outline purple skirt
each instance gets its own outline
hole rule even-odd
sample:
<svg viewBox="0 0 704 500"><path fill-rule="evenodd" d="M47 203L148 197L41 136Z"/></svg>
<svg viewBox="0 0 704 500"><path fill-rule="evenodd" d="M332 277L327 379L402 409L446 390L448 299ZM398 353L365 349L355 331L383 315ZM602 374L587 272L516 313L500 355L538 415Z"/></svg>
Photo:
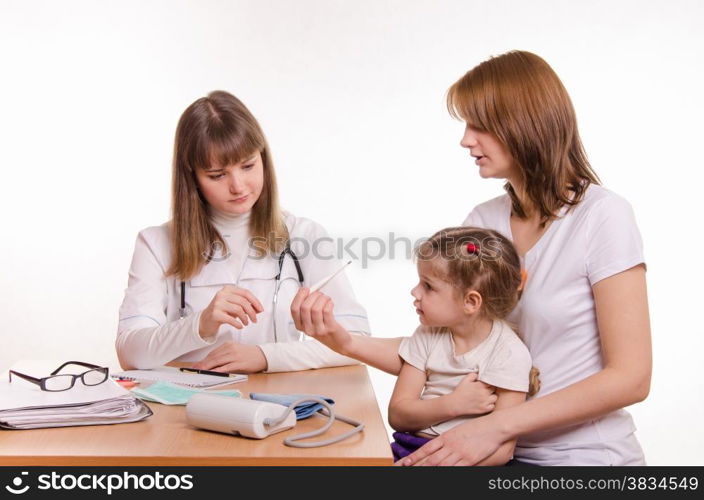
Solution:
<svg viewBox="0 0 704 500"><path fill-rule="evenodd" d="M430 440L430 438L420 437L410 433L404 432L394 432L392 436L394 440L391 444L394 460L397 461L405 457L425 444Z"/></svg>

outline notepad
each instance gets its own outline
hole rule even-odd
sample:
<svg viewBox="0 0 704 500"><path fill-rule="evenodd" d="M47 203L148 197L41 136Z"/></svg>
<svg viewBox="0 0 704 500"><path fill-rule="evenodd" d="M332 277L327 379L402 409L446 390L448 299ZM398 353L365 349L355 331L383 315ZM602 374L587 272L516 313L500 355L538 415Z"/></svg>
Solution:
<svg viewBox="0 0 704 500"><path fill-rule="evenodd" d="M177 368L164 366L155 369L147 370L129 370L110 374L114 378L119 378L132 380L151 381L163 381L198 388L222 386L244 381L248 379L247 375L239 374L234 374L230 377L224 377L211 375L187 373L181 371Z"/></svg>

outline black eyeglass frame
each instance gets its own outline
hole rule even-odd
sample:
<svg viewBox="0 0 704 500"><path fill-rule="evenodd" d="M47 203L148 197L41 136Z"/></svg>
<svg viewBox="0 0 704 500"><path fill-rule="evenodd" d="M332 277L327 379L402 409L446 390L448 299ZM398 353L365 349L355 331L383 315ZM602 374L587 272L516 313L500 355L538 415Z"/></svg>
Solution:
<svg viewBox="0 0 704 500"><path fill-rule="evenodd" d="M13 374L21 378L38 385L43 391L50 392L61 392L73 388L77 379L81 379L82 383L87 386L94 386L102 384L108 379L109 373L109 368L78 361L68 361L52 372L50 377L37 378L12 370L8 370L9 380L11 383ZM65 389L49 389L46 385L47 380L54 378L60 376L64 377L69 376L73 377L70 386ZM65 367L72 364L86 367L91 369L79 374L57 374ZM93 384L87 384L84 375L92 371L96 371L104 374L104 378L101 382Z"/></svg>

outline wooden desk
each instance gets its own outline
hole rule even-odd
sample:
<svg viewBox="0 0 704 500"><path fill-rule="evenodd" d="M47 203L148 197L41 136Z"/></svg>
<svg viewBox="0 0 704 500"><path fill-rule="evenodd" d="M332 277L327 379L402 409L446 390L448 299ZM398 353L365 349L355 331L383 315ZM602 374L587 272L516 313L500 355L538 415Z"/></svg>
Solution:
<svg viewBox="0 0 704 500"><path fill-rule="evenodd" d="M168 406L155 403L148 403L155 414L141 422L113 425L23 430L0 430L0 465L48 465L52 466L69 465L179 466L188 465L208 466L243 465L393 465L389 441L365 366L349 366L297 372L251 375L248 381L218 388L237 388L247 397L250 392L318 394L334 398L334 411L366 424L363 432L341 442L326 447L307 449L286 447L282 441L286 436L312 430L321 426L326 421L316 416L298 422L295 428L260 440L249 439L197 429L188 425L185 416L185 406ZM348 424L336 422L326 433L311 439L324 439L350 429Z"/></svg>

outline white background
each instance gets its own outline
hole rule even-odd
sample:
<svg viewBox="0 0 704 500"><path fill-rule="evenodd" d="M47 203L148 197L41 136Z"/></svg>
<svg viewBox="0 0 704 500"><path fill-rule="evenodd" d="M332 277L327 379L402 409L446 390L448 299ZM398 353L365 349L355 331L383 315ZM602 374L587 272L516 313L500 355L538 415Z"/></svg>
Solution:
<svg viewBox="0 0 704 500"><path fill-rule="evenodd" d="M444 106L444 91L463 73L486 58L511 49L531 50L545 58L562 78L574 101L586 150L605 185L633 203L645 244L654 349L653 385L648 400L631 408L649 464L703 464L704 385L701 374L704 333L701 319L704 264L700 218L703 178L701 155L704 76L704 1L369 1L241 1L51 2L2 0L0 4L0 211L2 215L0 305L2 332L0 370L27 358L83 359L118 366L113 347L117 318L137 231L168 220L172 141L177 119L188 104L213 89L225 89L240 97L259 119L272 145L285 209L321 222L333 236L347 238L395 234L415 239L461 221L475 204L502 193L500 182L480 180L467 153L458 146L463 126L449 117ZM359 260L349 272L359 299L368 309L375 336L410 335L416 320L409 293L416 277L413 263L399 257L371 262L365 270ZM369 369L384 417L394 377Z"/></svg>

